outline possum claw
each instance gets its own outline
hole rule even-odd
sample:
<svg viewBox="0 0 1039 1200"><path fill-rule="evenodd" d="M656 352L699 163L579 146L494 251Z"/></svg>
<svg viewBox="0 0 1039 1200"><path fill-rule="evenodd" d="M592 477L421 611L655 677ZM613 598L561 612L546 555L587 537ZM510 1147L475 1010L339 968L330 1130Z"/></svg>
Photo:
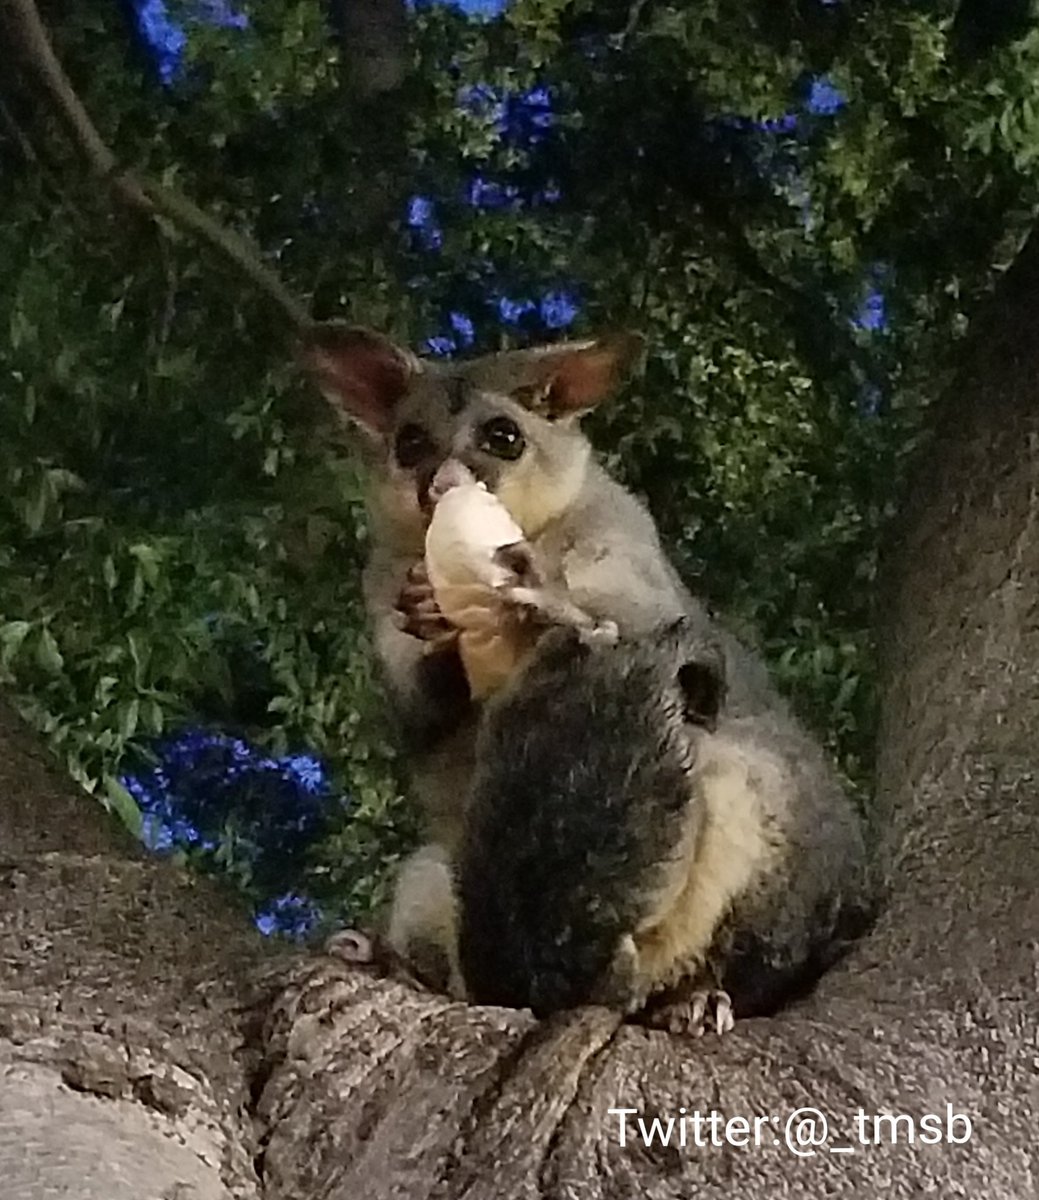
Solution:
<svg viewBox="0 0 1039 1200"><path fill-rule="evenodd" d="M658 1003L650 1008L643 1017L644 1023L653 1028L663 1029L677 1035L699 1038L712 1027L719 1036L732 1031L735 1023L731 999L726 991L698 989L687 993L683 997Z"/></svg>
<svg viewBox="0 0 1039 1200"><path fill-rule="evenodd" d="M380 936L367 934L357 929L343 929L330 936L324 944L324 953L337 958L353 966L371 966L382 976L422 992L432 992L432 988L417 975L406 961Z"/></svg>
<svg viewBox="0 0 1039 1200"><path fill-rule="evenodd" d="M733 1012L731 999L727 993L723 991L714 992L714 1020L716 1031L720 1036L733 1030L735 1023L735 1018Z"/></svg>

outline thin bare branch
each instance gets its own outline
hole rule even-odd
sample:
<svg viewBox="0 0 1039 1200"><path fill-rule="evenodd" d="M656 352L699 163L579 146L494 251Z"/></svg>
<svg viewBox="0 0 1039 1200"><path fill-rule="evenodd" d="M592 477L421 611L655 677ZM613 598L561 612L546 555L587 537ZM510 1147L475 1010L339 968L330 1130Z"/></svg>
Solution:
<svg viewBox="0 0 1039 1200"><path fill-rule="evenodd" d="M214 247L238 267L242 274L281 308L296 331L308 328L313 322L299 300L289 292L276 273L263 263L258 249L254 244L223 225L180 193L141 176L134 180L156 211L203 243Z"/></svg>
<svg viewBox="0 0 1039 1200"><path fill-rule="evenodd" d="M279 307L296 332L313 323L301 302L291 294L275 272L265 265L257 246L221 224L185 196L123 168L99 132L79 98L55 52L34 0L0 0L0 9L21 41L27 64L35 74L95 173L107 181L119 199L150 217L162 216L209 247L216 249Z"/></svg>
<svg viewBox="0 0 1039 1200"><path fill-rule="evenodd" d="M16 120L6 104L0 99L0 122L18 147L26 161L34 164L38 164L38 157L33 146L24 131Z"/></svg>

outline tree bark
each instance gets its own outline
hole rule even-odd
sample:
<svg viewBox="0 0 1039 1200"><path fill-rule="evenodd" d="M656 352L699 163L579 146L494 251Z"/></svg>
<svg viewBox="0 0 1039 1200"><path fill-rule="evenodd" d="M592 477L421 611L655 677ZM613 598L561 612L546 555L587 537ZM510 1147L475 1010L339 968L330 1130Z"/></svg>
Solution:
<svg viewBox="0 0 1039 1200"><path fill-rule="evenodd" d="M890 902L876 932L802 1004L773 1019L745 1021L727 1038L689 1042L626 1025L592 1008L538 1026L527 1013L453 1005L324 956L275 955L211 886L139 854L107 826L99 809L60 780L7 712L0 713L0 1133L0 1169L11 1197L262 1197L267 1200L415 1198L799 1197L962 1196L1017 1200L1037 1194L1035 1132L1039 1125L1039 892L1039 811L1035 734L1039 704L1039 243L1032 239L979 323L957 385L936 412L934 435L920 458L889 566L885 706L878 784L881 828L890 857ZM909 1144L906 1120L874 1144L874 1116L939 1117L943 1135L951 1105L958 1144ZM809 1106L830 1124L827 1146L790 1146L790 1115ZM645 1144L635 1121L683 1116L687 1140ZM721 1113L722 1127L692 1123L694 1112ZM630 1109L624 1146L614 1108Z"/></svg>
<svg viewBox="0 0 1039 1200"><path fill-rule="evenodd" d="M345 79L357 98L366 103L376 100L382 95L399 89L408 71L407 14L405 0L330 0L330 12L340 45Z"/></svg>
<svg viewBox="0 0 1039 1200"><path fill-rule="evenodd" d="M15 1200L61 1195L101 1200L140 1200L144 1197L258 1196L250 1149L253 1136L246 1110L248 1072L239 1012L246 1003L244 985L259 958L260 942L209 885L144 856L94 801L76 792L45 759L9 708L0 706L0 1111L0 1176L5 1196Z"/></svg>

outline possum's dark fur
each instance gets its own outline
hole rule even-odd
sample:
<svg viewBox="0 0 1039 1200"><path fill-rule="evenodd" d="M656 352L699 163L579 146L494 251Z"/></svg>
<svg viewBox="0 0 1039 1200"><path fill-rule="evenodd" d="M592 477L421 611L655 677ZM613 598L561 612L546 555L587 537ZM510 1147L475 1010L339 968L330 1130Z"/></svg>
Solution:
<svg viewBox="0 0 1039 1200"><path fill-rule="evenodd" d="M467 996L474 1002L532 1008L538 1016L583 1003L602 1003L634 1013L655 995L689 984L728 991L736 1016L770 1012L806 989L867 925L873 907L860 819L821 751L783 706L731 703L723 650L686 621L652 635L624 640L617 646L587 646L575 632L549 633L534 660L488 707L482 727L464 840L454 866L459 968Z"/></svg>

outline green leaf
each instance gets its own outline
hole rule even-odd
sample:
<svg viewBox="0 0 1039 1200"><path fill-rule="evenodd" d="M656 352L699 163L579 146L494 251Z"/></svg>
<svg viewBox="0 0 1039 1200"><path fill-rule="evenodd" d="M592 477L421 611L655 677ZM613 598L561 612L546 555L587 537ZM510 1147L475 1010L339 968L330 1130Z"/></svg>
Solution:
<svg viewBox="0 0 1039 1200"><path fill-rule="evenodd" d="M41 473L30 496L25 499L22 506L22 511L24 523L31 534L36 534L40 532L46 519L48 507L53 496L52 490L46 473Z"/></svg>
<svg viewBox="0 0 1039 1200"><path fill-rule="evenodd" d="M60 673L64 667L64 659L59 649L57 641L49 628L45 627L40 632L36 649L36 661L43 671L52 675Z"/></svg>
<svg viewBox="0 0 1039 1200"><path fill-rule="evenodd" d="M31 623L23 620L12 620L0 626L0 665L7 669L13 663L31 628Z"/></svg>
<svg viewBox="0 0 1039 1200"><path fill-rule="evenodd" d="M125 742L133 737L137 729L140 709L139 701L135 698L119 707L118 726L120 736Z"/></svg>
<svg viewBox="0 0 1039 1200"><path fill-rule="evenodd" d="M106 807L117 815L124 825L134 837L140 839L142 835L142 814L134 797L120 781L112 776L104 776L103 785Z"/></svg>

